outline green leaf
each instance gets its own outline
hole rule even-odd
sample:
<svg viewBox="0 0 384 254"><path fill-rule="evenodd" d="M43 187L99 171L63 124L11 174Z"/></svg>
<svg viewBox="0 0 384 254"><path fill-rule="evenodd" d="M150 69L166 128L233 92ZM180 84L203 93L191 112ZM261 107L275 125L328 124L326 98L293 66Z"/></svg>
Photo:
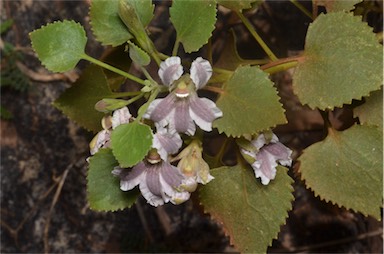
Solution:
<svg viewBox="0 0 384 254"><path fill-rule="evenodd" d="M32 46L38 57L44 66L49 70L55 72L64 72L73 69L85 53L85 48L87 41L87 39L84 28L78 23L66 20L64 21L58 21L42 27L34 31L29 34L32 42Z"/></svg>
<svg viewBox="0 0 384 254"><path fill-rule="evenodd" d="M300 170L302 177L305 181L307 186L323 199L344 207L358 211L366 215L371 215L380 220L383 190L383 175L382 171L383 163L383 153L382 132L375 127L356 125L342 132L330 130L329 134L326 139L307 148L299 159L301 162Z"/></svg>
<svg viewBox="0 0 384 254"><path fill-rule="evenodd" d="M239 11L244 9L248 9L252 8L252 4L255 2L262 2L259 0L217 0L217 2L218 4L235 11Z"/></svg>
<svg viewBox="0 0 384 254"><path fill-rule="evenodd" d="M360 123L364 124L375 125L383 129L383 89L372 92L371 93L369 97L366 97L366 102L362 105L354 109L354 116L359 118L360 122Z"/></svg>
<svg viewBox="0 0 384 254"><path fill-rule="evenodd" d="M91 209L99 211L114 211L130 207L134 204L139 194L138 190L134 190L127 192L120 190L120 179L112 175L112 171L118 164L110 149L100 149L95 155L90 158L87 180L87 185L88 199Z"/></svg>
<svg viewBox="0 0 384 254"><path fill-rule="evenodd" d="M258 67L242 66L237 69L232 76L223 86L223 91L216 103L223 113L223 117L213 122L213 126L218 128L219 132L223 132L228 135L236 137L247 134L254 134L264 130L270 129L278 124L284 124L286 121L283 108L279 102L279 98L272 82L268 79L268 74L264 72Z"/></svg>
<svg viewBox="0 0 384 254"><path fill-rule="evenodd" d="M133 62L134 62L142 66L145 66L149 64L151 59L150 60L150 56L144 51L133 43L129 41L128 40L129 48L129 55Z"/></svg>
<svg viewBox="0 0 384 254"><path fill-rule="evenodd" d="M122 167L126 168L131 167L135 165L139 162L144 159L148 152L151 148L152 144L152 131L150 127L146 125L135 122L131 122L133 123L119 125L116 129L114 129L111 135L111 143L114 155L117 159Z"/></svg>
<svg viewBox="0 0 384 254"><path fill-rule="evenodd" d="M125 45L121 45L119 46L110 48L105 51L104 52L100 59L101 61L126 72L129 72L131 64L131 60L129 58L128 54L125 50ZM123 83L125 82L126 78L118 74L107 69L103 69L104 72L107 78L108 83L111 89L114 91L118 90Z"/></svg>
<svg viewBox="0 0 384 254"><path fill-rule="evenodd" d="M192 1L174 0L170 12L171 20L176 30L177 34L176 40L182 43L186 52L189 53L199 50L203 45L207 43L215 27L216 17L216 4L214 0L198 1Z"/></svg>
<svg viewBox="0 0 384 254"><path fill-rule="evenodd" d="M353 16L349 14L341 12L336 13L322 14L310 25L308 30L303 61L299 63L293 76L293 84L294 90L303 104L308 104L311 108L330 109L351 103L351 99L359 99L363 96L367 96L370 91L378 90L382 83L383 58L382 51L382 47L378 42L374 33L372 33L372 28L365 23L361 22L361 17Z"/></svg>
<svg viewBox="0 0 384 254"><path fill-rule="evenodd" d="M92 28L92 30L97 40L104 45L109 45L116 46L124 43L133 37L127 28L121 20L118 13L118 0L92 0L90 8L90 21Z"/></svg>
<svg viewBox="0 0 384 254"><path fill-rule="evenodd" d="M129 2L134 7L138 17L143 27L145 27L149 24L153 17L154 7L153 3L152 5L152 0L139 0L141 1L133 0L123 0Z"/></svg>
<svg viewBox="0 0 384 254"><path fill-rule="evenodd" d="M86 67L86 68L78 80L68 89L54 102L54 106L61 110L66 115L80 125L89 130L96 132L101 129L101 120L104 114L99 112L94 109L95 104L103 98L107 98L112 95L112 93L109 87L105 76L101 68L92 64Z"/></svg>
<svg viewBox="0 0 384 254"><path fill-rule="evenodd" d="M238 166L233 167L223 167L210 170L215 179L200 189L200 200L204 207L205 211L211 214L213 218L223 223L224 229L231 236L231 241L240 252L245 253L265 253L274 238L276 238L281 226L285 221L288 216L288 212L292 207L291 203L293 199L293 189L291 185L293 181L288 175L285 167L278 166L276 178L267 186L262 185L255 177L253 171L249 168L245 169Z"/></svg>
<svg viewBox="0 0 384 254"><path fill-rule="evenodd" d="M321 6L323 6L326 8L327 12L333 12L344 11L348 12L354 9L355 9L355 5L363 1L361 0L319 0L315 0L314 4Z"/></svg>

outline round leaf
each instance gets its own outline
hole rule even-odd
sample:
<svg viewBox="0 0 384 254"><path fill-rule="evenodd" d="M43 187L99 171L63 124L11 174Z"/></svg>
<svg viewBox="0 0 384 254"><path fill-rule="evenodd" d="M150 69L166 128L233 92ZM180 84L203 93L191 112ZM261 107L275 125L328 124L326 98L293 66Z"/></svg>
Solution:
<svg viewBox="0 0 384 254"><path fill-rule="evenodd" d="M218 128L219 131L231 136L239 136L249 134L254 134L264 130L270 129L278 124L284 124L286 121L283 108L279 102L279 98L277 92L269 78L267 73L264 72L258 67L243 66L238 68L229 80L223 86L224 91L220 96L216 103L223 113L223 117L213 122L213 126Z"/></svg>
<svg viewBox="0 0 384 254"><path fill-rule="evenodd" d="M209 172L216 178L200 189L200 200L204 207L205 211L209 213L217 220L223 224L226 233L230 235L231 241L240 252L245 253L265 253L274 238L276 238L282 224L284 224L291 206L293 189L291 185L293 181L288 175L285 167L278 166L276 178L267 186L262 185L255 177L253 172L250 168L245 169L238 166L233 167L225 167L214 169Z"/></svg>
<svg viewBox="0 0 384 254"><path fill-rule="evenodd" d="M69 21L60 21L48 24L30 33L30 37L32 42L32 46L44 66L49 70L55 72L64 72L73 69L85 53L84 52L87 40L84 28L80 24L73 21Z"/></svg>
<svg viewBox="0 0 384 254"><path fill-rule="evenodd" d="M294 90L303 104L308 104L311 108L330 109L351 103L351 99L359 99L363 96L367 96L370 91L378 90L382 83L382 71L383 67L382 60L382 47L378 42L375 35L370 27L365 23L361 22L361 17L355 16L342 12L321 14L309 27L306 39L304 59L297 67L293 77L293 84Z"/></svg>
<svg viewBox="0 0 384 254"><path fill-rule="evenodd" d="M308 147L300 158L301 163L300 170L302 177L305 181L307 186L323 199L344 207L358 211L366 215L371 215L380 220L380 213L382 204L383 186L383 175L382 171L383 163L383 153L382 132L375 127L356 125L342 132L331 131L325 140Z"/></svg>
<svg viewBox="0 0 384 254"><path fill-rule="evenodd" d="M118 164L110 149L100 149L95 155L90 158L87 179L87 185L88 199L91 209L99 211L114 211L130 207L136 200L139 194L138 191L134 190L126 192L120 190L120 179L112 175L112 171Z"/></svg>
<svg viewBox="0 0 384 254"><path fill-rule="evenodd" d="M131 167L135 165L139 162L144 159L148 152L151 148L152 142L152 131L150 127L136 122L131 122L133 123L119 125L116 129L113 130L111 137L111 142L114 156L115 156L121 166L126 168Z"/></svg>
<svg viewBox="0 0 384 254"><path fill-rule="evenodd" d="M381 89L382 90L375 91L370 94L370 96L365 98L366 100L364 104L354 109L354 115L359 118L360 122L360 123L364 124L375 125L381 128L382 130L383 126L383 90Z"/></svg>
<svg viewBox="0 0 384 254"><path fill-rule="evenodd" d="M171 20L177 32L177 40L183 44L184 48L187 53L193 52L198 50L205 44L206 44L211 36L216 20L216 4L214 0L194 1L174 0L170 9Z"/></svg>

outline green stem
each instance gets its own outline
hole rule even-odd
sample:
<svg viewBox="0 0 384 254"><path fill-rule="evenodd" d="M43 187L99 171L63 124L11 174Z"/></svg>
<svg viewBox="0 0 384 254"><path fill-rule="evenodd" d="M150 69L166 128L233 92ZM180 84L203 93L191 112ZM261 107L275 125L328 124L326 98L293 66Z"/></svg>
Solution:
<svg viewBox="0 0 384 254"><path fill-rule="evenodd" d="M152 90L152 92L147 102L140 107L138 111L138 115L135 121L139 122L140 121L147 110L151 102L156 99L156 98L160 91L159 85L156 89Z"/></svg>
<svg viewBox="0 0 384 254"><path fill-rule="evenodd" d="M177 56L178 51L180 43L180 40L177 38L174 45L172 52L172 56Z"/></svg>
<svg viewBox="0 0 384 254"><path fill-rule="evenodd" d="M313 20L313 17L311 13L300 3L296 0L291 0L289 1L293 4L301 11L307 16L311 19ZM315 4L314 2L313 4Z"/></svg>
<svg viewBox="0 0 384 254"><path fill-rule="evenodd" d="M214 72L222 74L231 75L233 74L233 71L228 70L214 67L213 70Z"/></svg>
<svg viewBox="0 0 384 254"><path fill-rule="evenodd" d="M295 56L297 57L292 57L281 59L278 60L261 66L261 69L270 74L271 74L283 71L294 67L297 66L298 63L304 59L304 57L302 56Z"/></svg>
<svg viewBox="0 0 384 254"><path fill-rule="evenodd" d="M143 93L140 91L136 91L134 92L125 92L113 93L113 94L108 97L110 98L116 98L129 97L139 95Z"/></svg>
<svg viewBox="0 0 384 254"><path fill-rule="evenodd" d="M83 59L93 63L104 68L116 73L131 80L136 82L142 85L145 85L145 81L137 77L123 71L110 65L105 63L90 56L85 54L83 54L81 55L82 59Z"/></svg>
<svg viewBox="0 0 384 254"><path fill-rule="evenodd" d="M147 79L153 83L153 84L157 84L157 83L151 76L146 69L142 66L140 66L141 70Z"/></svg>
<svg viewBox="0 0 384 254"><path fill-rule="evenodd" d="M260 36L259 36L254 28L247 18L239 11L236 11L236 14L239 16L243 23L252 35L260 45L268 56L272 61L277 61L278 59L266 44Z"/></svg>
<svg viewBox="0 0 384 254"><path fill-rule="evenodd" d="M134 102L138 100L143 97L145 93L142 93L132 98L127 101L127 105L129 105Z"/></svg>
<svg viewBox="0 0 384 254"><path fill-rule="evenodd" d="M219 167L222 163L222 159L229 143L231 140L231 138L227 137L226 137L217 155L214 157L213 162L213 168Z"/></svg>
<svg viewBox="0 0 384 254"><path fill-rule="evenodd" d="M164 60L170 57L170 56L167 55L159 52L157 53L159 58L162 60Z"/></svg>
<svg viewBox="0 0 384 254"><path fill-rule="evenodd" d="M201 89L214 92L220 94L224 93L224 90L222 88L210 86L205 86Z"/></svg>

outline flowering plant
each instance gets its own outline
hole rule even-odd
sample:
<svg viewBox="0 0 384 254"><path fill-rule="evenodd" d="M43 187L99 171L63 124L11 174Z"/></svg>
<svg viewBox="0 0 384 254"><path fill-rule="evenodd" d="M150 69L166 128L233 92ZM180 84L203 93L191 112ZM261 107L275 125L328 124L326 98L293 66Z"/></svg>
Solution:
<svg viewBox="0 0 384 254"><path fill-rule="evenodd" d="M277 90L270 78L272 74L294 68L293 89L302 104L320 112L324 120L325 139L305 149L295 166L306 185L324 200L379 218L382 203L382 95L380 91L382 83L382 57L381 46L368 26L350 12L358 1L349 1L345 4L326 5L328 14L308 13L297 1L292 1L313 19L307 33L304 53L294 57L278 58L261 38L245 15L247 9L257 8L256 1L226 1L222 0L190 1L174 0L169 10L172 23L177 33L172 55L159 52L146 30L153 17L154 6L150 0L93 0L90 7L91 26L96 39L104 45L109 45L125 64L98 60L84 53L87 40L84 28L74 21L57 21L30 33L32 45L43 65L53 72L63 72L73 69L81 59L90 61L79 80L55 101L54 105L79 124L97 134L91 142L88 175L88 197L91 209L102 211L113 211L129 207L142 195L151 206L159 206L169 202L176 205L187 201L196 190L205 211L222 222L236 247L243 252L264 252L278 234L280 226L284 223L293 200L292 178L287 173L297 156L271 130L277 126L292 122L292 118L287 118ZM244 60L238 56L233 37L221 59L213 61L212 42L218 8L226 8L235 13L267 55L265 59ZM345 104L351 104L359 122L342 131L334 127L330 115ZM235 157L230 163L224 159L229 150ZM191 59L188 54L197 51L203 56ZM208 147L213 140L220 145L218 149ZM150 74L149 68L157 64L157 73ZM136 68L141 71L139 76L128 71ZM358 107L351 101L363 98ZM189 73L184 74L183 66L190 66Z"/></svg>

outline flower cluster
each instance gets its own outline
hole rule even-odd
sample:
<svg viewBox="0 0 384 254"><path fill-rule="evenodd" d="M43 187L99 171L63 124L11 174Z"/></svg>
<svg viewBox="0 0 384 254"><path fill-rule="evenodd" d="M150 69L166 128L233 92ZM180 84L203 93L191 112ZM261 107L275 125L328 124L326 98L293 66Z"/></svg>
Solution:
<svg viewBox="0 0 384 254"><path fill-rule="evenodd" d="M138 186L143 196L150 205L158 206L168 202L179 204L189 199L190 195L196 188L198 183L206 184L214 178L209 173L209 166L202 158L202 147L194 141L175 158L180 161L177 167L170 164L168 157L178 152L182 145L182 140L179 133L194 135L197 125L203 130L212 131L212 122L217 118L222 116L222 112L216 107L215 103L205 98L198 98L196 90L205 86L212 74L212 68L209 62L199 57L191 64L191 73L183 76L183 68L179 57L171 57L161 63L158 74L164 85L169 87L171 91L167 97L154 100L149 106L143 117L152 120L156 127L156 132L153 136L152 149L143 161L139 163L131 169L117 167L111 172L120 179L120 190L128 191Z"/></svg>
<svg viewBox="0 0 384 254"><path fill-rule="evenodd" d="M256 178L261 178L262 185L267 185L270 181L274 179L276 175L276 168L278 163L284 166L291 166L292 162L291 155L292 151L281 143L279 141L277 136L274 133L270 139L270 141L264 134L260 134L257 138L251 141L252 149L248 149L242 148L241 151L245 156L249 156L253 161L250 161L251 165L254 170Z"/></svg>

